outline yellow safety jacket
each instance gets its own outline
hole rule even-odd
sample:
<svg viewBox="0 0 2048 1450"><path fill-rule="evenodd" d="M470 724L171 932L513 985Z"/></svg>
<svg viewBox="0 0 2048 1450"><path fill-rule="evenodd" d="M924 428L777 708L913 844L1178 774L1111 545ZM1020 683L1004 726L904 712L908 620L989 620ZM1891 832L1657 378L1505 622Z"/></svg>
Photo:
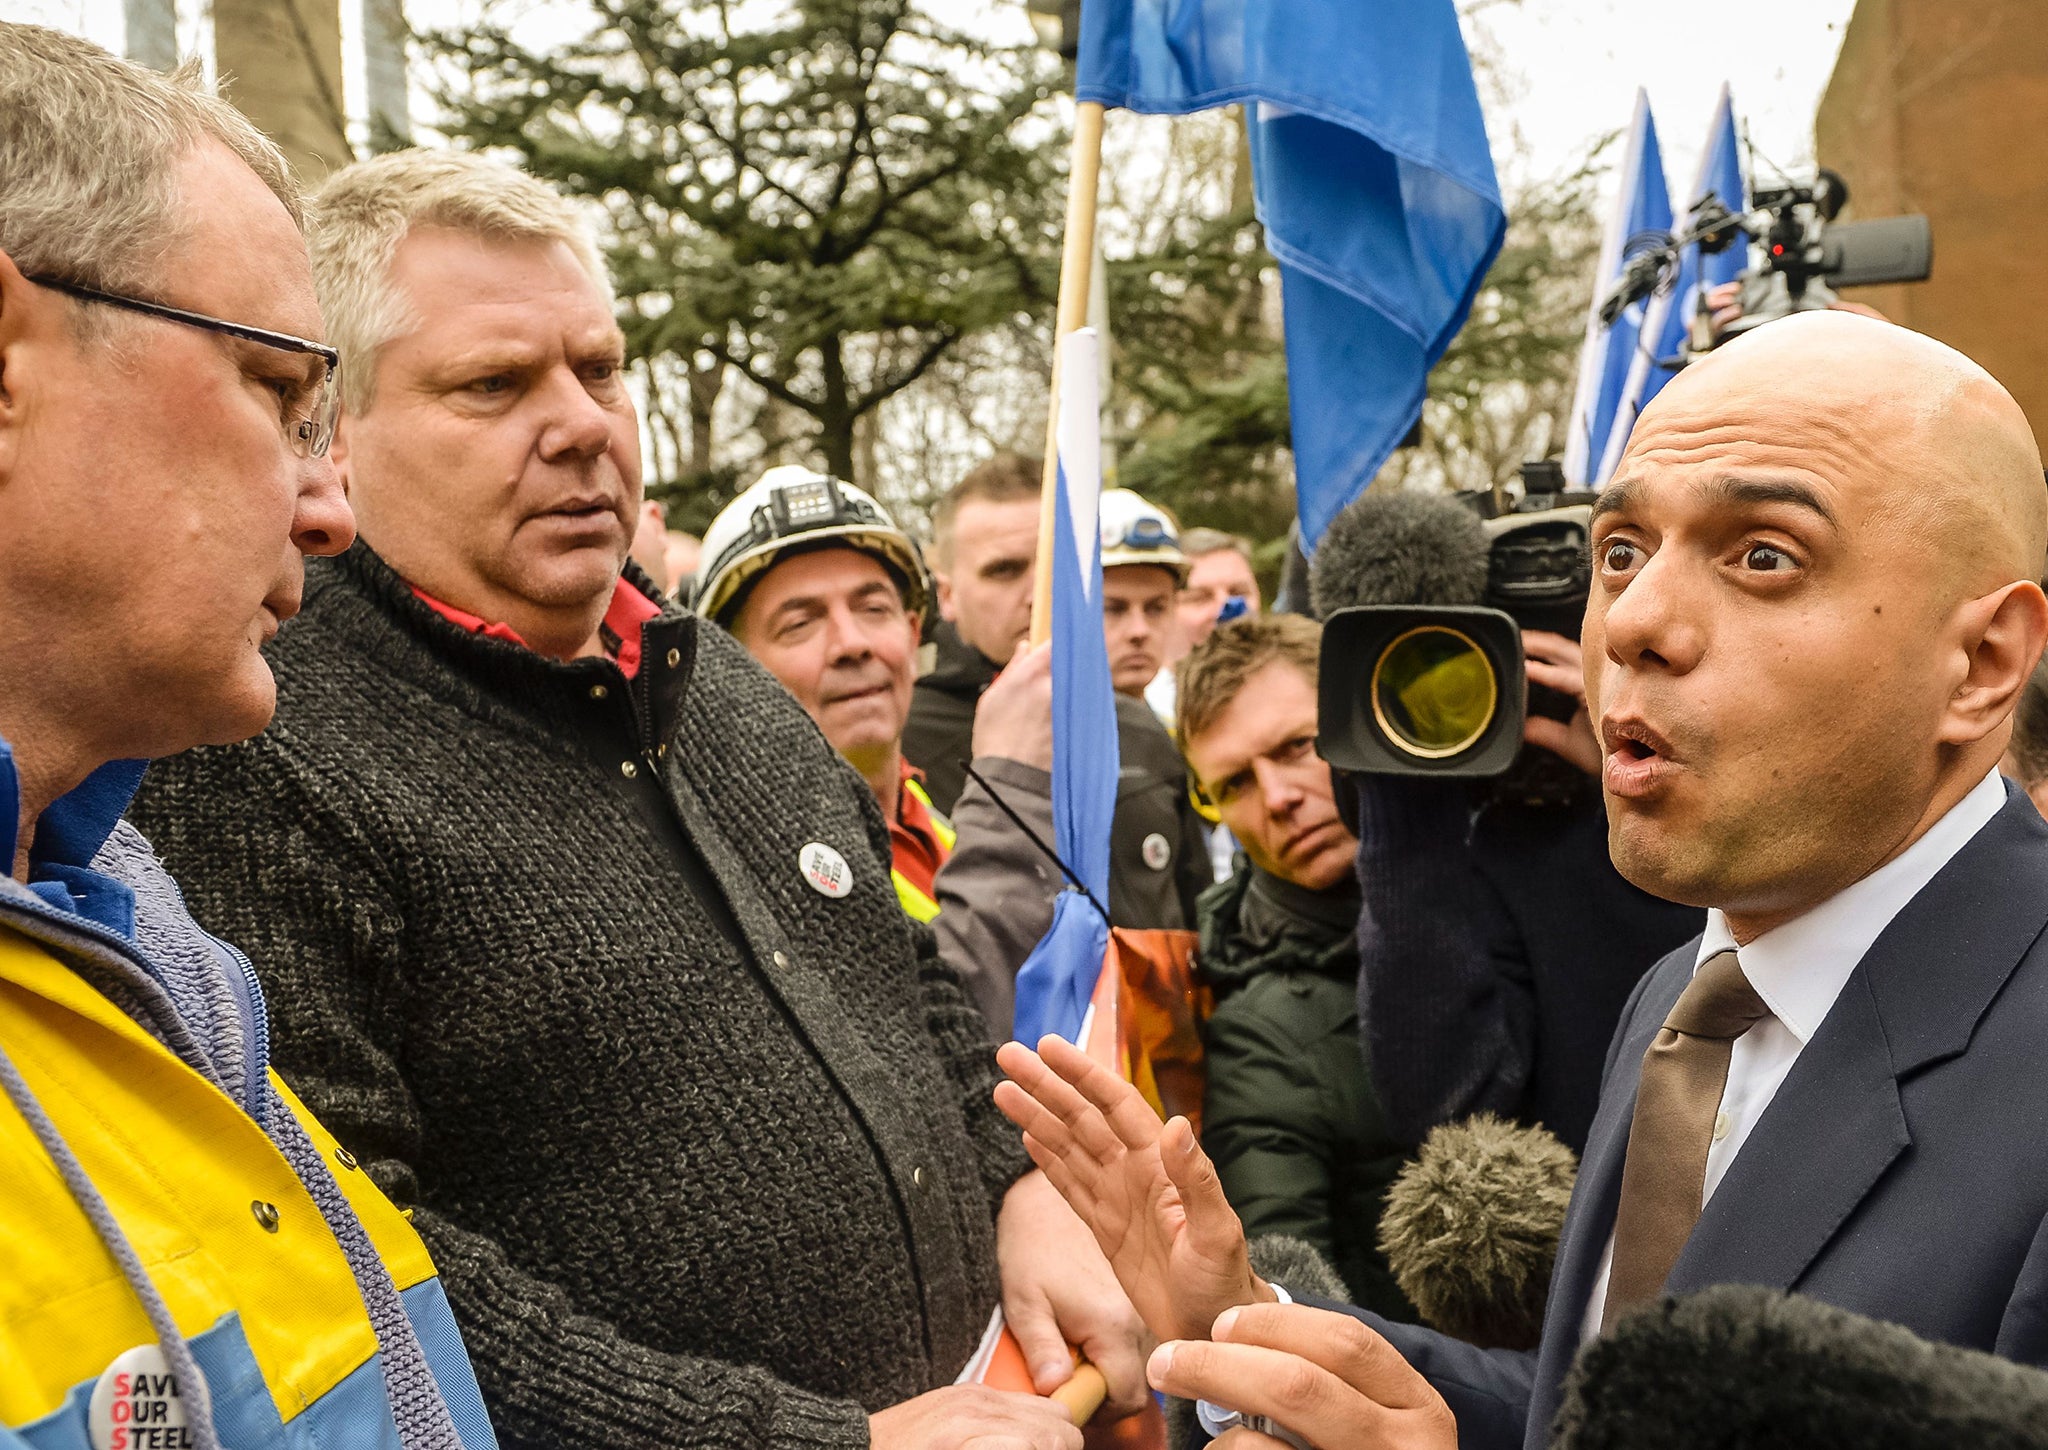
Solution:
<svg viewBox="0 0 2048 1450"><path fill-rule="evenodd" d="M892 865L891 876L901 907L912 919L927 924L939 914L941 908L934 898ZM934 835L945 853L950 854L957 840L957 834L948 819L936 809L921 782L906 773L900 788L911 793L924 807L929 815Z"/></svg>
<svg viewBox="0 0 2048 1450"><path fill-rule="evenodd" d="M214 1397L215 1421L233 1447L395 1446L382 1383L378 1345L349 1261L300 1178L262 1128L219 1088L188 1066L42 945L0 924L0 1045L99 1191L192 1348ZM21 1113L0 1098L0 1446L69 1447L87 1445L85 1413L94 1382L118 1354L157 1341L137 1295ZM273 1074L270 1080L315 1143L393 1277L468 1450L495 1447L475 1382L426 1249L410 1224Z"/></svg>

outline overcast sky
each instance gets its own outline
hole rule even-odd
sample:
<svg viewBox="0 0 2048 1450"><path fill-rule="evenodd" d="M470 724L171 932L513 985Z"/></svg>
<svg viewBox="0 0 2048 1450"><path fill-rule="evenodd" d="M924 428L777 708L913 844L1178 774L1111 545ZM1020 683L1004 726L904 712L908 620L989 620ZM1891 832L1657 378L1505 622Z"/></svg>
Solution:
<svg viewBox="0 0 2048 1450"><path fill-rule="evenodd" d="M1718 87L1726 79L1754 146L1779 166L1796 169L1811 164L1812 116L1828 79L1854 0L1723 0L1699 10L1645 0L1499 0L1483 12L1515 83L1515 95L1488 116L1500 151L1512 126L1527 141L1531 168L1543 175L1569 167L1594 137L1627 124L1636 86L1647 87L1658 125L1674 202L1687 197ZM0 17L35 20L81 31L113 46L121 41L121 0L0 0ZM414 24L441 27L475 14L481 0L406 0ZM1022 25L1021 7L1012 0L949 0L952 4L985 6L993 23ZM179 0L185 35L194 35L203 0ZM342 0L346 26L351 27L362 0ZM544 10L562 0L514 0Z"/></svg>

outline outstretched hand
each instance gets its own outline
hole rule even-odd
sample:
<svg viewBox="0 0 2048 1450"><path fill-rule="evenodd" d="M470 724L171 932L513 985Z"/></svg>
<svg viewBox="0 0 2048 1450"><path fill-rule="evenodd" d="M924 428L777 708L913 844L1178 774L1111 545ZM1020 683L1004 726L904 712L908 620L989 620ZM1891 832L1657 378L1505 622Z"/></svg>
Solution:
<svg viewBox="0 0 2048 1450"><path fill-rule="evenodd" d="M1277 1298L1250 1268L1242 1226L1224 1195L1216 1172L1183 1117L1163 1124L1133 1087L1062 1039L1046 1037L1035 1052L1015 1042L998 1049L998 1061L1010 1078L995 1089L996 1106L1022 1130L1028 1154L1092 1232L1122 1287L1152 1334L1161 1340L1204 1338L1218 1315L1228 1308Z"/></svg>

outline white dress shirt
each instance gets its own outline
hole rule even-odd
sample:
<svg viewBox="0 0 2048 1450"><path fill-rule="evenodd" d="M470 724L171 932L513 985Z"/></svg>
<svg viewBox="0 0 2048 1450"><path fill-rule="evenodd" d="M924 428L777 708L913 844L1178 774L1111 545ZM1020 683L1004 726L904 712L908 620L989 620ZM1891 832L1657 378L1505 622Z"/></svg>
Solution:
<svg viewBox="0 0 2048 1450"><path fill-rule="evenodd" d="M1748 982L1772 1012L1732 1044L1728 1075L1707 1160L1702 1203L1710 1199L1808 1041L1819 1028L1860 960L1891 921L2002 808L2007 794L1995 769L1904 852L1828 900L1739 948L1738 961ZM1581 1325L1582 1342L1598 1335L1612 1269L1613 1239L1610 1235ZM1738 949L1722 911L1710 907L1694 969L1719 952Z"/></svg>

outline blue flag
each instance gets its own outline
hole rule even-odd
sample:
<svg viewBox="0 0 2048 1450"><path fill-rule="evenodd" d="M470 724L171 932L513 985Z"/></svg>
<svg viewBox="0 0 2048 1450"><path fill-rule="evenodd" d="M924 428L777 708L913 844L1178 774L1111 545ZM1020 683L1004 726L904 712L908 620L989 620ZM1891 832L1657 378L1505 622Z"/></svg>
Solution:
<svg viewBox="0 0 2048 1450"><path fill-rule="evenodd" d="M1701 291L1740 276L1747 263L1746 247L1740 238L1718 254L1704 255L1696 245L1683 248L1674 286L1650 298L1626 382L1609 432L1598 478L1610 477L1618 463L1637 415L1676 374L1677 368L1663 365L1680 355ZM1715 194L1730 210L1739 213L1746 209L1748 192L1743 173L1730 92L1725 82L1721 89L1693 191L1686 199L1688 213L1677 221L1681 230L1689 227L1690 207Z"/></svg>
<svg viewBox="0 0 2048 1450"><path fill-rule="evenodd" d="M1259 216L1281 267L1299 520L1304 547L1311 550L1332 518L1363 491L1420 415L1427 374L1461 326L1505 233L1505 219L1472 73L1452 0L1085 0L1076 91L1079 99L1152 114L1180 114L1232 104L1246 106Z"/></svg>
<svg viewBox="0 0 2048 1450"><path fill-rule="evenodd" d="M1052 1033L1077 1042L1109 943L1109 924L1096 904L1108 902L1110 838L1120 767L1114 696L1103 625L1098 502L1101 493L1098 340L1092 329L1082 329L1061 340L1059 361L1058 478L1053 537L1042 545L1053 550L1052 646L1053 800L1056 852L1094 897L1071 889L1059 894L1051 927L1020 970L1016 986L1014 1036L1029 1045Z"/></svg>
<svg viewBox="0 0 2048 1450"><path fill-rule="evenodd" d="M1620 172L1620 189L1604 235L1564 455L1565 476L1576 486L1599 486L1607 476L1600 471L1650 299L1641 299L1625 308L1609 327L1599 320L1599 305L1632 258L1647 247L1659 245L1669 236L1673 220L1658 140L1646 93L1639 88Z"/></svg>

